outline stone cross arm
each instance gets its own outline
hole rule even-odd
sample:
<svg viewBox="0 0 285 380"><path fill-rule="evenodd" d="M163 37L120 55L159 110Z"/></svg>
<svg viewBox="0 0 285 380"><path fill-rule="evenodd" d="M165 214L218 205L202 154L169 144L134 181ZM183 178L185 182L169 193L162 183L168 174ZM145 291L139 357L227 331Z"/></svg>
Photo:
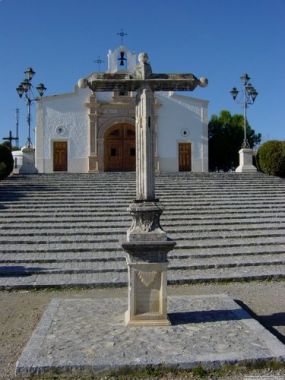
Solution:
<svg viewBox="0 0 285 380"><path fill-rule="evenodd" d="M128 74L94 73L89 79L80 79L77 85L81 88L88 87L94 92L98 91L101 92L110 92L115 90L120 91L136 91L143 87L148 87L153 91L193 91L198 85L202 87L207 86L207 79L203 78L198 79L192 74L152 74L146 78L137 78Z"/></svg>

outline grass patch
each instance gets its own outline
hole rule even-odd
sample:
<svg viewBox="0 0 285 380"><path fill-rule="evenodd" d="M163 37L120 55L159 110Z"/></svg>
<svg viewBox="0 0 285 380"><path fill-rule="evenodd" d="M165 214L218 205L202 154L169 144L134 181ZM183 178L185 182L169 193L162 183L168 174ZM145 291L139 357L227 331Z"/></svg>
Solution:
<svg viewBox="0 0 285 380"><path fill-rule="evenodd" d="M122 367L118 369L106 371L99 373L95 373L92 369L86 370L72 370L68 371L56 370L40 374L36 374L28 376L17 376L17 379L36 380L139 380L143 379L152 380L191 380L213 380L235 378L238 376L251 375L268 375L269 370L271 376L275 374L279 375L284 374L285 368L285 362L273 360L271 361L258 361L253 363L231 364L226 364L216 369L206 369L201 364L191 369L181 369L177 367L171 368L162 365L154 366L150 365L143 367Z"/></svg>

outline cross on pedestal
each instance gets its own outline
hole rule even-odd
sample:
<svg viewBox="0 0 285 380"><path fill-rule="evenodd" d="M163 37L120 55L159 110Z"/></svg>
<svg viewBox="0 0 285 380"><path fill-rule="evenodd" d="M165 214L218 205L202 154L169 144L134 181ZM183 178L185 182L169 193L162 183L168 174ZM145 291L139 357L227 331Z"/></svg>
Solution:
<svg viewBox="0 0 285 380"><path fill-rule="evenodd" d="M167 316L167 253L172 250L176 243L167 238L165 231L160 227L160 216L163 210L155 196L155 177L153 148L154 144L154 91L193 91L198 85L204 87L208 84L206 78L197 79L193 74L153 74L146 53L139 53L139 62L133 74L113 73L94 73L90 79L81 79L78 83L79 87L88 87L93 91L136 91L136 200L130 204L128 209L133 219L132 225L127 232L127 237L122 246L127 253L128 275L128 308L125 318L126 325L165 325L169 324Z"/></svg>

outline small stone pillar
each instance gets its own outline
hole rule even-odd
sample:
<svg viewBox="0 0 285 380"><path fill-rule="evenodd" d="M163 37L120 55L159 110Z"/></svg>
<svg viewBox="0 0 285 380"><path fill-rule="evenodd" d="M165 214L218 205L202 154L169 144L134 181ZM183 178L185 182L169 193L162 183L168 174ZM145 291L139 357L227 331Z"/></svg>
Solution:
<svg viewBox="0 0 285 380"><path fill-rule="evenodd" d="M239 165L236 169L235 171L238 172L256 172L257 170L255 166L252 163L253 150L249 148L243 148L239 150Z"/></svg>
<svg viewBox="0 0 285 380"><path fill-rule="evenodd" d="M133 222L127 233L127 241L121 245L127 253L128 277L128 309L125 315L125 322L127 326L144 325L168 325L169 321L167 317L167 265L168 267L167 253L172 250L176 243L168 239L165 233L160 226L160 216L163 210L156 201L136 201L129 206L128 210L133 218Z"/></svg>
<svg viewBox="0 0 285 380"><path fill-rule="evenodd" d="M28 147L24 146L21 150L23 155L22 157L23 157L22 165L19 170L19 174L36 174L39 172L38 171L35 166L35 149L32 147Z"/></svg>

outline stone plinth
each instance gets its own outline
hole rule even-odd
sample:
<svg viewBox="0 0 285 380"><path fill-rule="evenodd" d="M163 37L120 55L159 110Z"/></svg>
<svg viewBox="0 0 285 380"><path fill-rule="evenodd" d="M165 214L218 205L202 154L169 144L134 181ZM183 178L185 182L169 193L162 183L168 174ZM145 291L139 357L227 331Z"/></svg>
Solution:
<svg viewBox="0 0 285 380"><path fill-rule="evenodd" d="M38 171L35 166L35 149L31 147L23 147L21 150L23 154L23 158L22 165L19 170L19 174L36 174L39 172Z"/></svg>
<svg viewBox="0 0 285 380"><path fill-rule="evenodd" d="M235 171L238 172L256 172L257 170L255 166L252 163L253 150L248 148L243 148L239 150L239 166L237 167Z"/></svg>
<svg viewBox="0 0 285 380"><path fill-rule="evenodd" d="M198 366L205 368L217 368L229 363L257 363L275 360L281 362L285 360L285 348L283 344L227 295L207 295L205 296L191 296L169 297L169 317L172 322L170 326L130 328L123 325L123 312L126 307L126 300L118 298L66 299L53 299L50 303L16 365L16 374L21 375L41 374L50 371L63 371L80 369L100 374L104 370L117 370L123 367L133 368L150 366L162 366L176 368L192 368Z"/></svg>
<svg viewBox="0 0 285 380"><path fill-rule="evenodd" d="M129 210L134 222L127 233L127 241L121 245L127 253L128 277L128 309L125 315L125 323L130 326L135 325L168 325L169 323L167 316L167 253L175 247L175 242L169 240L160 225L160 216L163 210L156 201L136 201L129 206Z"/></svg>

